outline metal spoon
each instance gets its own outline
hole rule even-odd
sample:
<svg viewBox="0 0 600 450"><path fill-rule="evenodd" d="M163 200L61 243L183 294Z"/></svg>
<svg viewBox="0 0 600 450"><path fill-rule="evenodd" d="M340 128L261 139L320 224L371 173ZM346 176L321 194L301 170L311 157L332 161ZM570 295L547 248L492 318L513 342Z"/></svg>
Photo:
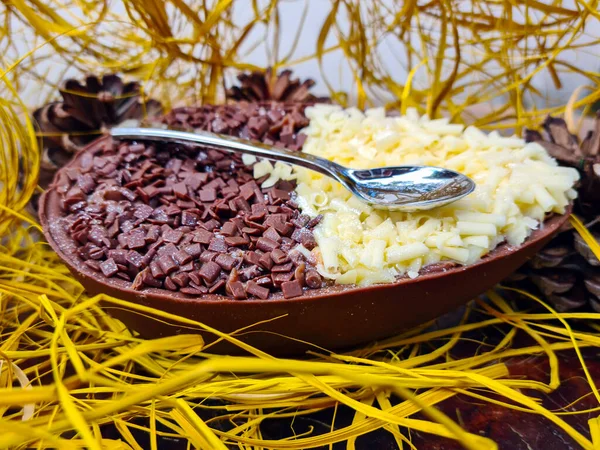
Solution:
<svg viewBox="0 0 600 450"><path fill-rule="evenodd" d="M389 167L361 170L347 168L329 160L299 151L294 152L260 143L252 142L233 137L200 131L192 133L164 129L142 128L114 128L109 132L114 138L202 145L227 151L244 153L271 160L287 162L308 168L335 179L361 199L375 208L399 211L412 211L432 209L455 201L471 193L475 188L475 183L463 174L443 168L424 166L407 166Z"/></svg>

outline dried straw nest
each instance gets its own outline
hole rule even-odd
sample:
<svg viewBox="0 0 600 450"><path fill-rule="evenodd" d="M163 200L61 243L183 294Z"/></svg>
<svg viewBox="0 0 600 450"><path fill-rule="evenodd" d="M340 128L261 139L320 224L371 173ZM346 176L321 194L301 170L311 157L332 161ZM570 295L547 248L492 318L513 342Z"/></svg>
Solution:
<svg viewBox="0 0 600 450"><path fill-rule="evenodd" d="M570 8L530 1L526 9L490 1L473 1L467 11L456 3L407 1L391 7L388 2L331 1L312 56L295 57L280 48L277 39L284 2L256 3L246 24L232 21L237 2L124 0L125 15L112 10L103 2L90 3L14 1L0 5L5 38L0 43L4 55L16 62L3 68L0 126L0 448L141 448L133 434L147 433L152 448L177 437L197 448L312 448L345 441L353 449L357 437L377 428L390 432L400 447L411 443L407 429L453 438L472 449L497 448L492 440L467 432L433 405L458 394L543 416L588 450L599 444L600 422L592 419L589 436L569 425L559 411L546 410L529 391L550 392L561 383L555 351L574 349L583 368L582 347L598 347L599 313L557 313L539 300L543 313L518 312L497 292L488 292L488 301L474 304L484 317L468 324L466 314L458 326L427 333L424 327L348 354L332 354L320 348L303 360L278 359L246 346L249 357L215 357L197 336L187 335L144 342L97 305L101 299L112 308L121 308L124 302L111 298L89 297L40 238L39 225L23 210L36 188L39 159L36 136L18 95L47 78L43 62L53 59L78 70L121 67L127 74L145 79L144 88L167 105L179 98L190 102L219 100L225 69L255 69L243 60L257 35L276 36L269 45L273 67L291 66L313 58L320 63L331 54L343 55L354 80L349 97L331 87L329 74L323 74L335 102L353 98L360 107L382 99L399 110L414 105L433 116L442 114L466 120L469 106L495 99L503 100L477 124L491 126L503 119L507 128L529 127L548 114L587 107L600 97L597 89L565 106L524 109L525 101L540 96L531 80L548 71L559 88L563 72L577 73L597 88L598 74L584 73L564 60L565 51L593 49L598 38L578 40L584 30L598 29L597 4L576 0ZM298 417L343 404L355 411L351 425L318 434L309 433L278 441L265 440L260 425L269 419ZM511 377L505 363L511 356L547 354L551 370L547 383ZM452 352L470 330L489 330L504 324L509 329L498 345L455 359ZM388 38L407 56L406 78L399 79L387 70L385 55L373 44ZM243 347L234 335L223 335L200 324L139 307L139 314L157 315L157 320L182 322L192 330L203 329ZM30 34L31 54L17 47L19 30ZM518 329L535 343L525 348L512 347ZM101 434L107 425L118 431L110 440ZM587 331L574 330L574 319L587 322ZM600 395L586 370L593 395L600 403ZM600 256L598 245L592 240L589 246ZM590 236L573 220L583 236ZM413 417L423 411L428 419ZM513 402L498 400L497 393Z"/></svg>

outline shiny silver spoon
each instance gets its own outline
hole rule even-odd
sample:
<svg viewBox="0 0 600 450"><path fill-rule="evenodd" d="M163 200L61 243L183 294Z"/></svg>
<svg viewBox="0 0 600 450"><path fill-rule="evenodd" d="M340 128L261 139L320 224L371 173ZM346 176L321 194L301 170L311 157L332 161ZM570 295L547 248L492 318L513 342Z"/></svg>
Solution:
<svg viewBox="0 0 600 450"><path fill-rule="evenodd" d="M389 167L361 170L347 168L326 159L302 152L295 152L233 137L200 131L192 133L164 129L144 128L114 128L109 132L114 138L125 139L195 144L228 151L249 154L257 157L299 165L333 178L361 199L375 208L399 211L412 211L432 209L455 201L471 193L475 188L475 183L463 174L443 168L424 166L407 166Z"/></svg>

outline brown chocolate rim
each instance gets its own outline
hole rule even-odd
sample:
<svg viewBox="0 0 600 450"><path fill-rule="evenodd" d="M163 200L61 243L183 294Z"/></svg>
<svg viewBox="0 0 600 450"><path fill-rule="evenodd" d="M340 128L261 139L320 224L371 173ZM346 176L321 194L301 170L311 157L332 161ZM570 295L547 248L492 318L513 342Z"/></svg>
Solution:
<svg viewBox="0 0 600 450"><path fill-rule="evenodd" d="M305 291L301 297L285 299L280 291L267 300L258 299L236 300L219 294L206 294L195 297L180 293L156 288L146 288L138 291L131 288L130 282L116 278L104 278L85 265L74 252L76 245L60 224L60 220L63 216L60 204L60 198L56 189L58 180L65 168L78 167L83 153L95 153L100 151L101 144L111 136L104 136L92 142L77 154L75 158L62 169L58 171L52 184L42 195L39 202L39 218L48 243L68 267L75 277L84 283L89 277L107 288L116 289L134 297L155 299L167 302L192 302L200 304L230 303L283 304L290 302L311 302L326 297L340 296L350 290L354 293L369 293L409 284L425 283L429 280L450 275L471 268L487 264L492 261L523 250L555 233L567 220L571 211L570 205L565 214L553 216L546 220L539 229L535 230L525 242L516 248L505 244L501 245L483 257L480 261L468 266L460 266L420 275L414 279L404 278L392 283L379 284L362 287L351 285L339 285ZM365 295L366 302L370 296Z"/></svg>

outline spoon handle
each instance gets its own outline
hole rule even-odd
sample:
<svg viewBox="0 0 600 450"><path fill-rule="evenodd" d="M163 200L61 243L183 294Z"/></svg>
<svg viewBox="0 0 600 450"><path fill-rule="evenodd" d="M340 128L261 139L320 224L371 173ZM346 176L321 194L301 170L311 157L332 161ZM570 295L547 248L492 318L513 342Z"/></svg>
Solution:
<svg viewBox="0 0 600 450"><path fill-rule="evenodd" d="M345 168L329 160L299 151L291 151L256 142L252 142L234 137L211 133L204 131L186 132L156 128L113 128L109 131L112 137L123 139L135 139L162 142L166 141L187 144L197 144L217 148L228 151L249 154L254 156L277 161L281 161L305 167L334 178L341 182L344 177Z"/></svg>

